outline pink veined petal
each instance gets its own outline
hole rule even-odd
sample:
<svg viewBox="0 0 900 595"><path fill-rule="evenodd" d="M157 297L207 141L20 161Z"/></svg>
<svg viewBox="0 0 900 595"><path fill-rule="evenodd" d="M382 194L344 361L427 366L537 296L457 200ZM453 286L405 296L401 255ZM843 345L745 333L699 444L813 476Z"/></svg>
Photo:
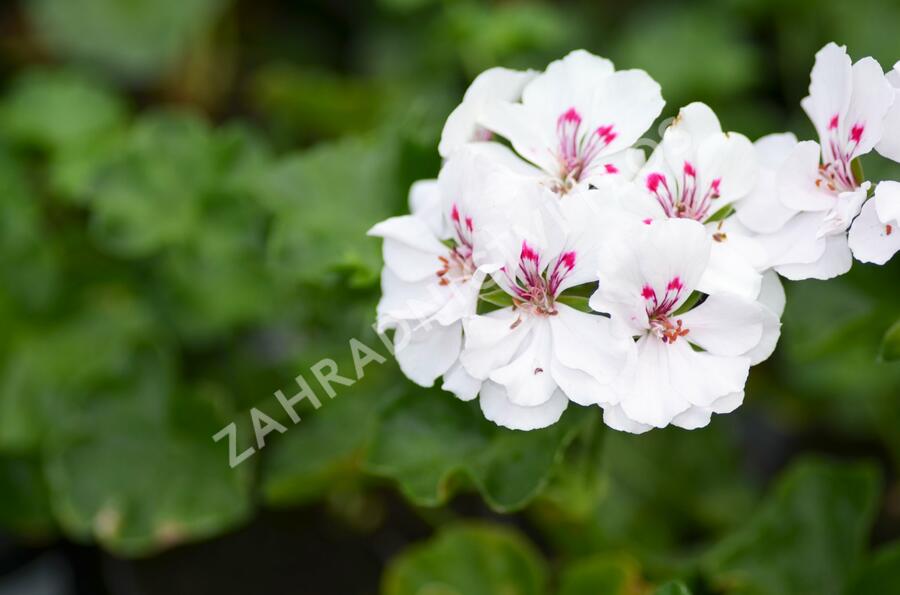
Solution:
<svg viewBox="0 0 900 595"><path fill-rule="evenodd" d="M815 126L823 143L829 138L829 128L835 115L838 115L838 125L843 126L845 117L850 104L852 88L852 64L844 46L838 46L834 43L829 43L816 53L815 62L810 75L809 95L801 101L801 105Z"/></svg>
<svg viewBox="0 0 900 595"><path fill-rule="evenodd" d="M889 261L900 248L900 230L895 225L883 223L879 218L874 200L870 200L865 203L859 216L854 222L849 232L848 241L854 257L861 262L882 265Z"/></svg>
<svg viewBox="0 0 900 595"><path fill-rule="evenodd" d="M894 101L895 90L885 77L881 67L874 58L868 57L860 60L852 66L853 89L846 118L844 134L849 134L852 126L861 126L860 140L853 152L853 157L857 157L871 151L884 135L884 121Z"/></svg>
<svg viewBox="0 0 900 595"><path fill-rule="evenodd" d="M481 390L479 401L483 413L488 420L498 425L515 430L532 430L547 427L557 422L568 405L568 398L560 391L554 392L550 399L540 405L533 407L525 407L514 404L509 399L503 387L490 381L485 383Z"/></svg>
<svg viewBox="0 0 900 595"><path fill-rule="evenodd" d="M775 267L776 271L785 278L792 280L799 280L812 279L827 280L841 275L849 271L852 265L852 255L849 248L846 235L840 234L825 237L825 250L820 258L814 262L806 264L783 264Z"/></svg>
<svg viewBox="0 0 900 595"><path fill-rule="evenodd" d="M689 342L700 346L711 355L738 356L745 354L758 345L763 335L763 314L760 308L755 302L733 294L712 294L701 304L680 317L689 332L686 338Z"/></svg>
<svg viewBox="0 0 900 595"><path fill-rule="evenodd" d="M637 247L637 257L638 269L644 281L654 288L663 288L677 277L684 289L678 303L683 302L697 286L708 265L711 249L711 241L704 226L694 220L680 219L668 219L654 222L647 227L647 240Z"/></svg>

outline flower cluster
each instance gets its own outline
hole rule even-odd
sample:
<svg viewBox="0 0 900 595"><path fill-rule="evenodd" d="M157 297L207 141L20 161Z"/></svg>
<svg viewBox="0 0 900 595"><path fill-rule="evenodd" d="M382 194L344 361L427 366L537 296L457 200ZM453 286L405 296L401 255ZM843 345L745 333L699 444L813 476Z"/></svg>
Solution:
<svg viewBox="0 0 900 595"><path fill-rule="evenodd" d="M844 49L831 43L817 54L808 95L801 104L819 131L819 143L777 133L752 142L739 133L723 131L713 111L701 102L682 107L648 157L637 146L664 107L660 87L644 70L616 70L610 61L578 50L549 65L543 73L494 68L478 76L445 124L439 150L445 161L437 179L417 182L410 192L410 214L379 222L369 234L383 238L382 298L378 306L378 329L395 329L396 357L403 372L418 385L430 386L442 377L442 387L464 400L478 399L485 417L502 426L528 431L555 423L569 404L601 406L606 425L634 433L672 424L689 430L708 424L713 413L729 413L741 404L750 367L768 358L777 344L785 298L779 277L827 279L848 271L853 260L884 263L900 248L900 182L884 181L871 190L857 159L872 149L900 161L900 63L887 76L871 57L852 64Z"/></svg>

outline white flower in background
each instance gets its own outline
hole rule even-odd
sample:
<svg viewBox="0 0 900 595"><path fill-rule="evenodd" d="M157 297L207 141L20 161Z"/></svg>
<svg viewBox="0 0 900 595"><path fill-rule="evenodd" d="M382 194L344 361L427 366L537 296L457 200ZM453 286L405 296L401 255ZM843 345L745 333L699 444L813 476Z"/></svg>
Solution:
<svg viewBox="0 0 900 595"><path fill-rule="evenodd" d="M856 259L862 262L869 262L881 265L891 259L896 252L900 250L900 183L893 181L883 181L876 187L873 198L866 202L849 232L849 245Z"/></svg>
<svg viewBox="0 0 900 595"><path fill-rule="evenodd" d="M755 298L759 292L762 278L759 270L765 265L765 253L736 220L730 217L737 203L751 192L757 180L757 164L753 144L744 135L723 132L718 119L709 107L701 103L692 103L682 109L664 134L661 142L637 176L635 182L636 193L627 206L643 218L652 220L670 218L690 219L704 224L713 242L709 266L698 283L700 291L709 292L727 290Z"/></svg>
<svg viewBox="0 0 900 595"><path fill-rule="evenodd" d="M884 121L884 133L880 141L876 146L876 150L882 155L895 161L900 162L900 62L897 62L891 71L886 74L886 78L890 84L894 87L895 97L893 104Z"/></svg>
<svg viewBox="0 0 900 595"><path fill-rule="evenodd" d="M462 398L474 398L480 384L466 374L457 362L462 344L462 319L475 313L480 289L485 276L474 263L476 230L492 210L491 201L504 194L491 189L506 186L502 172L475 158L470 152L460 151L448 162L441 172L439 180L419 181L412 186L410 197L412 214L391 218L374 226L368 234L383 238L382 296L377 308L378 330L399 329L402 339L396 339L396 357L403 373L420 386L430 386L444 374L444 387Z"/></svg>
<svg viewBox="0 0 900 595"><path fill-rule="evenodd" d="M713 242L704 226L693 220L675 218L649 222L641 229L626 231L632 241L611 243L600 261L599 288L589 301L594 310L610 314L613 321L626 327L636 340L637 357L614 385L615 398L604 406L604 421L613 428L636 433L671 424L690 429L707 425L712 413L728 413L741 404L749 368L770 355L779 331L777 319L784 302L776 277L769 275L761 295L769 307L739 294L722 291L712 292L694 307L689 300L708 268Z"/></svg>
<svg viewBox="0 0 900 595"><path fill-rule="evenodd" d="M885 118L894 99L895 92L875 60L866 57L852 65L845 48L830 43L816 54L816 61L811 73L810 94L800 103L817 129L821 144L811 141L798 142L785 156L775 175L775 193L784 209L772 210L772 221L766 221L765 207L759 205L751 211L757 216L742 216L742 222L756 232L783 220L787 211L793 212L778 231L760 239L766 244L771 264L778 273L790 279L828 279L845 273L851 268L852 256L848 246L847 231L866 199L871 184L863 180L853 165L854 160L870 151L884 136ZM789 143L787 137L781 137L779 151ZM771 205L771 196L766 204Z"/></svg>
<svg viewBox="0 0 900 595"><path fill-rule="evenodd" d="M492 274L498 290L512 305L464 320L465 344L460 360L470 375L484 381L479 400L485 417L499 425L514 429L527 430L545 427L557 421L571 400L582 405L599 404L608 398L608 387L625 365L634 347L632 339L625 334L615 334L609 318L579 310L566 304L563 292L569 288L595 281L598 255L597 243L617 217L593 190L571 197L561 204L545 196L550 192L540 185L524 184L516 202L519 217L512 215L506 225L480 232L491 236L486 260L501 266Z"/></svg>
<svg viewBox="0 0 900 595"><path fill-rule="evenodd" d="M446 159L456 150L471 142L491 140L493 134L478 123L483 114L484 106L491 101L519 101L524 85L536 75L535 71L519 71L497 67L485 71L476 77L467 90L461 103L449 116L444 126L438 149L441 156Z"/></svg>
<svg viewBox="0 0 900 595"><path fill-rule="evenodd" d="M524 86L520 102L498 100L485 104L480 122L485 128L507 139L518 154L532 165L533 174L539 176L555 193L562 194L595 185L600 178L617 174L632 175L642 163L642 153L631 148L661 112L664 103L659 86L646 72L639 70L616 71L610 61L580 49L553 63Z"/></svg>

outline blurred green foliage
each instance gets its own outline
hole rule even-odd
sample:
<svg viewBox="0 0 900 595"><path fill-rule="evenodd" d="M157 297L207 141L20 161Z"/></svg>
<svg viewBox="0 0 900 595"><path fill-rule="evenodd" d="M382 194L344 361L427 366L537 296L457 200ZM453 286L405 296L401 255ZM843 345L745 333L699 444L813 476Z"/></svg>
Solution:
<svg viewBox="0 0 900 595"><path fill-rule="evenodd" d="M900 57L896 34L900 6L890 0L781 3L767 0L664 2L389 0L356 3L199 0L31 0L0 7L9 38L0 48L4 84L0 111L0 525L35 540L61 535L131 556L149 555L179 543L219 535L252 519L257 507L344 506L339 518L361 533L394 520L365 512L375 493L390 487L435 528L434 535L390 560L382 585L385 593L739 594L758 595L890 592L900 580L898 483L900 404L899 319L900 260L883 267L858 265L838 281L790 283L781 344L773 359L753 372L745 407L697 432L666 430L635 437L603 429L598 412L573 408L554 428L526 434L504 431L483 420L475 405L411 385L392 363L367 366L364 380L301 412L301 423L267 437L268 447L234 470L228 467L227 445L211 436L235 420L242 450L253 443L248 413L251 406L279 416L273 391L295 392L294 378L323 357L333 358L344 376L352 375L351 336L388 355L371 328L378 294L379 244L363 234L377 220L404 211L409 183L438 174L437 141L443 121L475 74L494 65L537 68L579 46L610 57L622 68L644 68L662 83L668 117L689 101L707 101L727 126L753 136L788 129L808 138L813 132L799 109L815 50L833 39L888 66ZM868 175L900 179L900 167L873 156L865 160ZM487 508L476 525L457 503L474 492Z"/></svg>

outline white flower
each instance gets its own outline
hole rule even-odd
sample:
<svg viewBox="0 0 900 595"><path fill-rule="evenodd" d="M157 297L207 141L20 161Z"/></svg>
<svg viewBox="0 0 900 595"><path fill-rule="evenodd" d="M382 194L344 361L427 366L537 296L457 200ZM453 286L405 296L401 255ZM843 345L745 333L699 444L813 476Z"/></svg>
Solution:
<svg viewBox="0 0 900 595"><path fill-rule="evenodd" d="M438 180L419 181L412 186L410 197L412 214L391 218L376 225L369 231L370 235L384 238L383 248L384 266L381 279L382 293L377 309L379 332L391 328L400 329L402 338L395 338L395 355L402 371L420 386L430 386L444 374L444 387L465 399L474 398L481 383L469 377L458 363L462 342L462 319L474 314L485 273L479 270L474 261L476 230L493 211L492 200L504 194L493 191L493 185L505 186L502 172L477 159L468 151L459 151L445 165Z"/></svg>
<svg viewBox="0 0 900 595"><path fill-rule="evenodd" d="M456 150L468 143L476 141L486 141L491 139L492 133L477 122L483 115L484 106L491 101L516 101L521 97L522 89L535 75L535 71L519 71L496 67L485 71L476 77L465 93L462 103L454 109L445 123L438 149L441 156L447 158Z"/></svg>
<svg viewBox="0 0 900 595"><path fill-rule="evenodd" d="M865 203L858 218L854 222L849 233L849 245L857 261L884 264L900 249L900 183L893 181L885 181L878 184L873 197Z"/></svg>
<svg viewBox="0 0 900 595"><path fill-rule="evenodd" d="M630 242L618 242L606 251L600 263L599 288L589 301L594 310L609 313L614 321L627 327L636 340L637 357L614 385L615 400L603 405L605 422L613 428L636 433L671 424L690 429L707 425L712 413L728 413L741 404L749 367L769 356L777 338L783 297L776 277L769 274L760 298L767 306L739 294L722 291L712 292L694 308L688 300L697 288L708 267L713 242L702 225L689 219L665 219L652 222L637 230L629 230Z"/></svg>
<svg viewBox="0 0 900 595"><path fill-rule="evenodd" d="M621 173L631 176L642 163L641 152L630 148L648 128L659 114L664 104L659 86L646 72L638 70L615 71L611 62L580 49L550 64L544 72L534 77L523 89L521 102L495 101L485 105L481 124L486 128L508 139L517 153L533 165L534 175L540 176L552 190L561 194L577 189L586 189L600 178Z"/></svg>
<svg viewBox="0 0 900 595"><path fill-rule="evenodd" d="M492 274L499 292L512 305L464 321L466 343L460 361L470 375L484 381L479 400L485 417L501 426L523 430L545 427L557 421L570 400L583 405L598 404L608 398L608 386L617 376L633 349L633 341L625 334L614 335L609 318L579 310L566 304L562 294L566 289L594 281L595 277L598 239L603 236L605 225L613 225L616 215L594 190L571 196L563 203L557 203L541 185L524 184L516 202L516 211L505 225L482 232L491 236L487 260L501 267Z"/></svg>
<svg viewBox="0 0 900 595"><path fill-rule="evenodd" d="M880 141L876 146L876 150L882 155L892 160L900 162L900 61L898 61L890 72L886 74L886 78L894 88L894 101L884 121L884 133Z"/></svg>
<svg viewBox="0 0 900 595"><path fill-rule="evenodd" d="M862 180L853 164L855 159L867 153L883 138L885 117L894 99L894 90L873 58L865 58L852 65L844 47L830 43L818 52L811 74L810 94L800 103L817 129L821 144L811 141L798 142L782 157L781 153L790 141L786 136L779 139L778 156L784 159L775 174L775 195L783 208L772 209L771 221L766 221L764 206L756 205L742 220L751 230L764 232L784 221L782 228L760 239L767 245L771 264L778 273L790 279L828 279L845 273L851 268L852 258L847 239L847 231L865 201L871 183ZM771 195L764 204L773 205ZM778 161L770 155L769 162Z"/></svg>
<svg viewBox="0 0 900 595"><path fill-rule="evenodd" d="M629 208L648 219L683 218L703 223L713 241L710 265L699 283L699 290L706 292L728 290L754 298L758 295L762 278L758 268L764 266L765 254L738 222L729 216L737 203L751 192L757 179L757 164L753 146L744 135L723 132L718 119L709 107L701 103L692 103L682 109L663 135L663 140L637 175L635 187L638 192Z"/></svg>

